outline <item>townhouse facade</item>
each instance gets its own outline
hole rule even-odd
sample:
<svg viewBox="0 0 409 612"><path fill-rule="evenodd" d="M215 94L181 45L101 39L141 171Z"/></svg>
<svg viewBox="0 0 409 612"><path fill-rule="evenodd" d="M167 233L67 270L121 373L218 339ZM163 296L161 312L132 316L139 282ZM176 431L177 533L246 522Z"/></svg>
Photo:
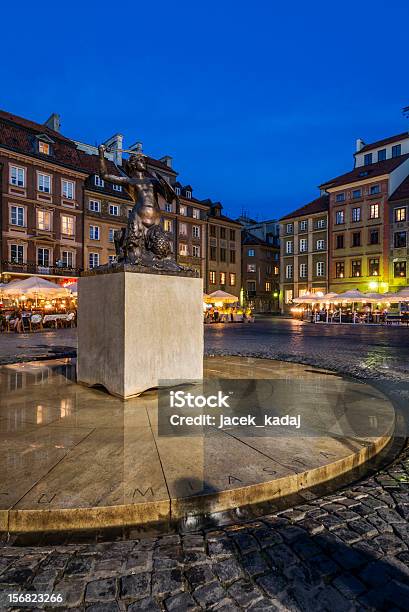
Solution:
<svg viewBox="0 0 409 612"><path fill-rule="evenodd" d="M87 174L82 167L80 155L74 143L60 134L56 129L58 125L57 116L52 115L43 126L5 112L0 111L0 163L2 167L0 259L1 282L33 274L44 275L63 282L77 276L83 261L83 198L84 184Z"/></svg>
<svg viewBox="0 0 409 612"><path fill-rule="evenodd" d="M394 292L409 285L409 177L407 177L389 198L389 290Z"/></svg>
<svg viewBox="0 0 409 612"><path fill-rule="evenodd" d="M211 293L217 290L222 290L239 297L241 292L241 224L238 222L222 214L222 206L220 202L213 203L209 199L208 203L207 220L207 233L208 231L206 262L206 271L204 287L205 293Z"/></svg>
<svg viewBox="0 0 409 612"><path fill-rule="evenodd" d="M338 293L353 289L358 289L363 292L387 292L393 277L390 270L391 240L391 217L389 200L409 174L409 140L408 133L366 145L358 139L355 157L355 168L350 172L322 184L321 188L329 194L330 257L329 276L329 290Z"/></svg>
<svg viewBox="0 0 409 612"><path fill-rule="evenodd" d="M328 218L329 198L325 193L311 202L282 217L280 221L280 292L281 312L290 313L294 298L301 297L307 293L324 294L328 292Z"/></svg>

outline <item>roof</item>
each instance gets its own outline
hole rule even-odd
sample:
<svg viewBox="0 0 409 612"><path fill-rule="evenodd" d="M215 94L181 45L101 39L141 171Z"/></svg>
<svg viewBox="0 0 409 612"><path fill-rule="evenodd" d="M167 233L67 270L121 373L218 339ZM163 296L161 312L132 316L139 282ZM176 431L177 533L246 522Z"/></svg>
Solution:
<svg viewBox="0 0 409 612"><path fill-rule="evenodd" d="M391 143L396 142L409 137L409 132L405 132L400 134L383 139L369 144L365 144L362 149L354 153L354 155L357 155L373 149L378 148Z"/></svg>
<svg viewBox="0 0 409 612"><path fill-rule="evenodd" d="M284 216L280 219L281 221L287 219L309 215L321 212L325 212L328 211L329 205L329 196L325 194L319 197L307 204Z"/></svg>
<svg viewBox="0 0 409 612"><path fill-rule="evenodd" d="M80 153L77 149L75 143L67 138L43 125L38 124L21 118L6 112L0 110L0 145L11 150L54 163L70 167L82 171ZM51 156L39 153L37 145L37 136L44 134L51 138L53 142Z"/></svg>
<svg viewBox="0 0 409 612"><path fill-rule="evenodd" d="M321 185L321 188L331 188L345 185L362 180L374 178L385 174L389 174L409 158L409 153L395 158L391 158L372 164L365 166L360 166L347 173L334 178L327 181Z"/></svg>
<svg viewBox="0 0 409 612"><path fill-rule="evenodd" d="M250 232L246 230L243 230L242 235L242 245L254 245L258 246L271 247L272 245L267 242L268 241L263 240Z"/></svg>
<svg viewBox="0 0 409 612"><path fill-rule="evenodd" d="M409 199L409 175L399 186L393 193L390 197L388 201L394 201L404 199Z"/></svg>

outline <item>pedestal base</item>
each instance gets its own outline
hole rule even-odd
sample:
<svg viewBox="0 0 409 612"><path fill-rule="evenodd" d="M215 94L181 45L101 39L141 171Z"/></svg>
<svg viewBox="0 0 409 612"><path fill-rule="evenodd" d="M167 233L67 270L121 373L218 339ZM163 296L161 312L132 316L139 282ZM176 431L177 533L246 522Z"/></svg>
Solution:
<svg viewBox="0 0 409 612"><path fill-rule="evenodd" d="M123 272L101 274L80 278L78 290L78 354L77 381L92 386L101 384L112 394L124 398L135 396L150 388L157 387L160 380L200 380L203 376L203 346L202 279L189 277Z"/></svg>

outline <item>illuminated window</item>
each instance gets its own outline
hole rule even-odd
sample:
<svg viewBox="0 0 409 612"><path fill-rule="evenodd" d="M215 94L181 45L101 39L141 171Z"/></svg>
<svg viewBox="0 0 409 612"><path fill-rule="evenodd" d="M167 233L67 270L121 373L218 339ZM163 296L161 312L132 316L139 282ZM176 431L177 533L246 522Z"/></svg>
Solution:
<svg viewBox="0 0 409 612"><path fill-rule="evenodd" d="M61 233L65 235L72 236L74 235L74 218L70 216L62 215L61 218Z"/></svg>
<svg viewBox="0 0 409 612"><path fill-rule="evenodd" d="M375 219L379 218L379 204L371 204L370 207L369 215L370 219Z"/></svg>
<svg viewBox="0 0 409 612"><path fill-rule="evenodd" d="M394 262L394 278L402 278L406 277L406 261L401 261L397 262Z"/></svg>
<svg viewBox="0 0 409 612"><path fill-rule="evenodd" d="M224 272L220 272L220 285L225 285L226 283L226 273Z"/></svg>
<svg viewBox="0 0 409 612"><path fill-rule="evenodd" d="M336 278L344 278L345 274L345 264L342 260L341 262L336 262L336 275L335 273Z"/></svg>
<svg viewBox="0 0 409 612"><path fill-rule="evenodd" d="M266 281L265 284L265 290L266 292L270 292L271 290L271 283L270 281Z"/></svg>
<svg viewBox="0 0 409 612"><path fill-rule="evenodd" d="M370 258L369 261L368 270L369 268L369 276L379 276L380 269L380 265L379 258Z"/></svg>
<svg viewBox="0 0 409 612"><path fill-rule="evenodd" d="M200 219L200 210L195 208L193 208L192 211L192 215L194 219Z"/></svg>
<svg viewBox="0 0 409 612"><path fill-rule="evenodd" d="M209 280L210 284L216 284L216 272L214 271L209 271Z"/></svg>
<svg viewBox="0 0 409 612"><path fill-rule="evenodd" d="M234 273L230 273L229 276L229 282L230 286L235 286L236 284L236 274Z"/></svg>
<svg viewBox="0 0 409 612"><path fill-rule="evenodd" d="M186 206L182 205L180 205L179 210L179 214L183 216L186 216L187 211Z"/></svg>
<svg viewBox="0 0 409 612"><path fill-rule="evenodd" d="M351 263L351 269L352 277L359 277L362 275L361 272L361 260L353 260Z"/></svg>
<svg viewBox="0 0 409 612"><path fill-rule="evenodd" d="M395 222L402 222L406 220L406 207L402 207L398 208L395 208L394 214L395 218Z"/></svg>
<svg viewBox="0 0 409 612"><path fill-rule="evenodd" d="M37 210L37 228L40 230L49 231L51 228L51 214L49 211L41 210Z"/></svg>
<svg viewBox="0 0 409 612"><path fill-rule="evenodd" d="M285 290L285 303L288 304L292 303L293 299L293 291L292 289L289 289Z"/></svg>
<svg viewBox="0 0 409 612"><path fill-rule="evenodd" d="M188 245L185 243L180 243L179 246L179 254L182 256L187 256L188 254Z"/></svg>
<svg viewBox="0 0 409 612"><path fill-rule="evenodd" d="M49 155L50 153L50 145L47 143L40 141L39 142L39 153L46 155Z"/></svg>
<svg viewBox="0 0 409 612"><path fill-rule="evenodd" d="M164 222L164 231L167 232L172 232L172 221L168 219L165 219Z"/></svg>

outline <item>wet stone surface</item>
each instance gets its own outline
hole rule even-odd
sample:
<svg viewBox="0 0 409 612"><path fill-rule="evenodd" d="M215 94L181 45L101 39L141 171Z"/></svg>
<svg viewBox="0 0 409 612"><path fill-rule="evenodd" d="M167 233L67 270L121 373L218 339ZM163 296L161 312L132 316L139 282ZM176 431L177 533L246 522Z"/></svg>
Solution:
<svg viewBox="0 0 409 612"><path fill-rule="evenodd" d="M186 533L140 537L125 541L72 543L70 538L48 545L46 540L34 546L23 545L18 536L4 537L0 545L0 589L2 593L52 592L61 593L64 599L60 609L103 611L118 610L182 611L187 610L328 610L332 611L377 610L408 610L409 605L409 453L407 447L391 465L353 485L320 499L311 499L306 492L305 502L282 512L268 512L255 520L245 520ZM248 327L233 325L227 331L216 325L206 330L207 351L211 354L230 353L291 360L336 370L379 384L404 412L409 396L407 379L408 375L409 332L405 330L386 330L382 328L329 330L325 327L267 319ZM9 610L27 609L15 607Z"/></svg>

